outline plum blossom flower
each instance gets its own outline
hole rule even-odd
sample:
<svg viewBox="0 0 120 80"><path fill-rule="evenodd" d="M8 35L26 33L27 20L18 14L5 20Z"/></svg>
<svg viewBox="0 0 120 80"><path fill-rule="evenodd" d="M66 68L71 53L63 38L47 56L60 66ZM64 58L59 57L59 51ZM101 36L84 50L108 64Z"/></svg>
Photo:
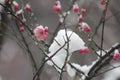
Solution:
<svg viewBox="0 0 120 80"><path fill-rule="evenodd" d="M90 53L90 49L87 47L85 47L83 52L86 54Z"/></svg>
<svg viewBox="0 0 120 80"><path fill-rule="evenodd" d="M91 28L90 27L87 23L83 22L82 22L81 26L84 31L88 33L91 32Z"/></svg>
<svg viewBox="0 0 120 80"><path fill-rule="evenodd" d="M88 26L84 26L84 31L89 33L91 30L92 29Z"/></svg>
<svg viewBox="0 0 120 80"><path fill-rule="evenodd" d="M42 41L43 41L47 38L48 34L48 27L43 28L43 26L41 25L39 26L34 29L34 33L37 39L37 40Z"/></svg>
<svg viewBox="0 0 120 80"><path fill-rule="evenodd" d="M79 51L80 54L86 54L90 53L90 51L88 47L84 47L86 48L80 48Z"/></svg>
<svg viewBox="0 0 120 80"><path fill-rule="evenodd" d="M86 13L86 9L82 8L81 11L82 14L85 14Z"/></svg>
<svg viewBox="0 0 120 80"><path fill-rule="evenodd" d="M74 13L78 13L79 12L79 8L78 4L74 4L73 7L73 11Z"/></svg>
<svg viewBox="0 0 120 80"><path fill-rule="evenodd" d="M78 22L80 23L83 22L83 18L81 14L78 18Z"/></svg>
<svg viewBox="0 0 120 80"><path fill-rule="evenodd" d="M19 8L19 4L15 1L13 1L13 7L16 12Z"/></svg>
<svg viewBox="0 0 120 80"><path fill-rule="evenodd" d="M114 52L113 59L113 60L117 61L120 57L120 54L117 48Z"/></svg>
<svg viewBox="0 0 120 80"><path fill-rule="evenodd" d="M29 11L31 13L32 13L32 9L29 3L27 3L24 8L24 10Z"/></svg>
<svg viewBox="0 0 120 80"><path fill-rule="evenodd" d="M53 8L54 12L58 12L57 13L61 12L62 8L61 10L61 5L60 1L56 1L54 4Z"/></svg>

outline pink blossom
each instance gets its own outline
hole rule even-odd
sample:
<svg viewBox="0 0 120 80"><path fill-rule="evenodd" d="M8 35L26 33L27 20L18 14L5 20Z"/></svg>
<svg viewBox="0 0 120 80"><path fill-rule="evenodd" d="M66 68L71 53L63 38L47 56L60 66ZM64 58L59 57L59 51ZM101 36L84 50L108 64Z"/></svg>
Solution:
<svg viewBox="0 0 120 80"><path fill-rule="evenodd" d="M47 38L48 34L48 27L43 28L43 26L41 25L39 26L34 29L34 33L37 39L37 40L41 41L42 40L43 41Z"/></svg>
<svg viewBox="0 0 120 80"><path fill-rule="evenodd" d="M61 13L61 6L53 6L53 9L54 11L59 13L60 11Z"/></svg>
<svg viewBox="0 0 120 80"><path fill-rule="evenodd" d="M45 32L48 33L48 27L45 27Z"/></svg>
<svg viewBox="0 0 120 80"><path fill-rule="evenodd" d="M87 23L83 22L82 23L81 27L82 27L84 31L88 33L91 32L91 28L90 27Z"/></svg>
<svg viewBox="0 0 120 80"><path fill-rule="evenodd" d="M81 12L83 14L85 14L86 13L86 9L83 9L82 7Z"/></svg>
<svg viewBox="0 0 120 80"><path fill-rule="evenodd" d="M57 1L54 3L53 10L58 13L61 12L62 8L61 10L61 5L60 1Z"/></svg>
<svg viewBox="0 0 120 80"><path fill-rule="evenodd" d="M81 14L78 19L78 22L83 22L83 18Z"/></svg>
<svg viewBox="0 0 120 80"><path fill-rule="evenodd" d="M24 32L24 27L20 27L20 32Z"/></svg>
<svg viewBox="0 0 120 80"><path fill-rule="evenodd" d="M82 51L86 54L90 53L90 51L88 47L84 48L84 51Z"/></svg>
<svg viewBox="0 0 120 80"><path fill-rule="evenodd" d="M86 54L90 53L90 51L88 47L84 47L86 48L80 48L79 51L80 54Z"/></svg>
<svg viewBox="0 0 120 80"><path fill-rule="evenodd" d="M73 7L73 11L74 13L78 13L79 12L79 8L78 4L74 4Z"/></svg>
<svg viewBox="0 0 120 80"><path fill-rule="evenodd" d="M114 51L113 60L117 61L120 57L120 54L118 50L117 49Z"/></svg>
<svg viewBox="0 0 120 80"><path fill-rule="evenodd" d="M79 51L80 54L83 54L84 53L84 49L82 48L80 48Z"/></svg>
<svg viewBox="0 0 120 80"><path fill-rule="evenodd" d="M30 4L27 3L24 8L24 10L29 11L31 13L32 13L32 9L30 5Z"/></svg>
<svg viewBox="0 0 120 80"><path fill-rule="evenodd" d="M117 61L120 57L120 54L114 54L113 59L113 60Z"/></svg>
<svg viewBox="0 0 120 80"><path fill-rule="evenodd" d="M19 8L19 6L17 2L15 1L13 1L13 7L16 12Z"/></svg>
<svg viewBox="0 0 120 80"><path fill-rule="evenodd" d="M84 26L84 31L86 32L90 32L91 30L92 29L88 26Z"/></svg>

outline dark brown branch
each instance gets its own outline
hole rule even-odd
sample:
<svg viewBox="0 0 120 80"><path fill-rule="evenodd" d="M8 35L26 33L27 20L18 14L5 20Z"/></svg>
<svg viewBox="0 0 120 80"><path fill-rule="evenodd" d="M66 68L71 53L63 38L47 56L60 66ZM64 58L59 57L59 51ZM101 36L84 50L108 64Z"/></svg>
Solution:
<svg viewBox="0 0 120 80"><path fill-rule="evenodd" d="M106 13L108 8L109 2L109 0L106 2L106 4L105 9L103 13L103 19L102 32L101 43L100 47L101 47L101 50L103 48L104 34L105 22L106 22L105 17L106 19ZM101 55L102 57L102 50L101 51L100 53Z"/></svg>
<svg viewBox="0 0 120 80"><path fill-rule="evenodd" d="M109 64L109 63L112 59L113 55L112 57L112 53L113 53L115 49L119 49L120 48L120 44L117 44L111 48L107 53L108 54L106 54L102 57L100 57L102 58L98 60L93 66L88 73L88 77L85 78L85 80L91 80L94 76L95 78L95 76L98 72L99 71L105 66Z"/></svg>

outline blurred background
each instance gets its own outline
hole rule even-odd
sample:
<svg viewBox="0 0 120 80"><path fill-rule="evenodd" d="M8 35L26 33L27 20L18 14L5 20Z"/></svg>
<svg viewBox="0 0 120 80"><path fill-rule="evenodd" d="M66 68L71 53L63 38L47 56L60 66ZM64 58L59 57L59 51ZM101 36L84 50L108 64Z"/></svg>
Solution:
<svg viewBox="0 0 120 80"><path fill-rule="evenodd" d="M7 29L4 30L4 32L5 33L3 37L0 37L0 48L1 46L0 53L0 80L32 80L33 76L32 70L33 71L30 61L30 60L27 54L28 54L24 49L25 46L21 39L20 34L14 26L15 25L11 18L7 20L7 24L8 22ZM32 24L34 27L33 28L37 26L37 24L47 26L49 27L49 36L47 40L47 43L49 43L49 41L53 35L52 33L55 31L59 22L59 18L57 14L53 12L53 10L52 8L55 0L47 0L49 1L41 0L24 0L23 3L24 5L29 2L30 2L32 8L35 16L28 24L32 23ZM110 0L110 4L109 4L106 18L104 38L104 44L103 46L105 50L110 48L116 43L120 42L120 38L119 34L120 30L120 13L119 15L120 9L120 1L118 0ZM102 14L104 8L105 7L100 5L100 1L98 0L78 0L77 3L79 4L80 8L86 8L87 12L85 16L84 17L84 21L88 23L90 26L92 31L91 34L95 31L95 27L99 24ZM40 50L38 49L33 41L29 35L25 32L22 34L25 36L25 40L26 40L32 53L38 68L41 64L43 57L44 57ZM91 54L87 55L85 55L73 54L71 58L71 62L77 63L82 65L86 64L88 65L92 63L96 58L96 56L92 51ZM59 77L57 71L55 71L55 69L46 64L43 69L40 78L42 80L59 80ZM65 22L68 27L68 29L74 29L77 24L77 15L75 15L71 10L71 14L67 17ZM69 7L71 4L71 2L67 0L60 0L61 2L63 12L64 11L66 11ZM102 34L101 27L100 27L97 32L94 39L98 45L100 45L101 39L101 32ZM63 77L63 80L74 80L65 73ZM105 78L106 79L102 79L104 78L104 75L102 75L96 78L93 79L97 80L96 79L103 80L107 80L107 76L109 77L108 73ZM83 34L76 30L75 32L82 37L85 42L86 40L86 39ZM114 80L119 80L120 78L119 79L120 76L115 76L119 78L115 78ZM15 32L11 32L10 28L12 28L14 31ZM21 3L21 1L17 0L18 3ZM16 38L14 34L18 35L17 36L17 38ZM120 72L120 69L116 70ZM62 25L61 28L63 28ZM0 30L2 30L3 31L1 28Z"/></svg>

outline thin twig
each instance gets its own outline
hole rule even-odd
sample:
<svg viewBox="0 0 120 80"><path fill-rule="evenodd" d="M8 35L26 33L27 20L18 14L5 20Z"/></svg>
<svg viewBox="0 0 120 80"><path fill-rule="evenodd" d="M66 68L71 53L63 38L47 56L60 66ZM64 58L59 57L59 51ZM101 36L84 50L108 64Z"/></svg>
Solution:
<svg viewBox="0 0 120 80"><path fill-rule="evenodd" d="M56 55L66 44L66 41L63 46L62 46L52 55L48 58L42 62L42 64L39 68L35 75L34 74L33 80L35 80L37 75L40 75L41 71L41 70L44 66L46 62Z"/></svg>

